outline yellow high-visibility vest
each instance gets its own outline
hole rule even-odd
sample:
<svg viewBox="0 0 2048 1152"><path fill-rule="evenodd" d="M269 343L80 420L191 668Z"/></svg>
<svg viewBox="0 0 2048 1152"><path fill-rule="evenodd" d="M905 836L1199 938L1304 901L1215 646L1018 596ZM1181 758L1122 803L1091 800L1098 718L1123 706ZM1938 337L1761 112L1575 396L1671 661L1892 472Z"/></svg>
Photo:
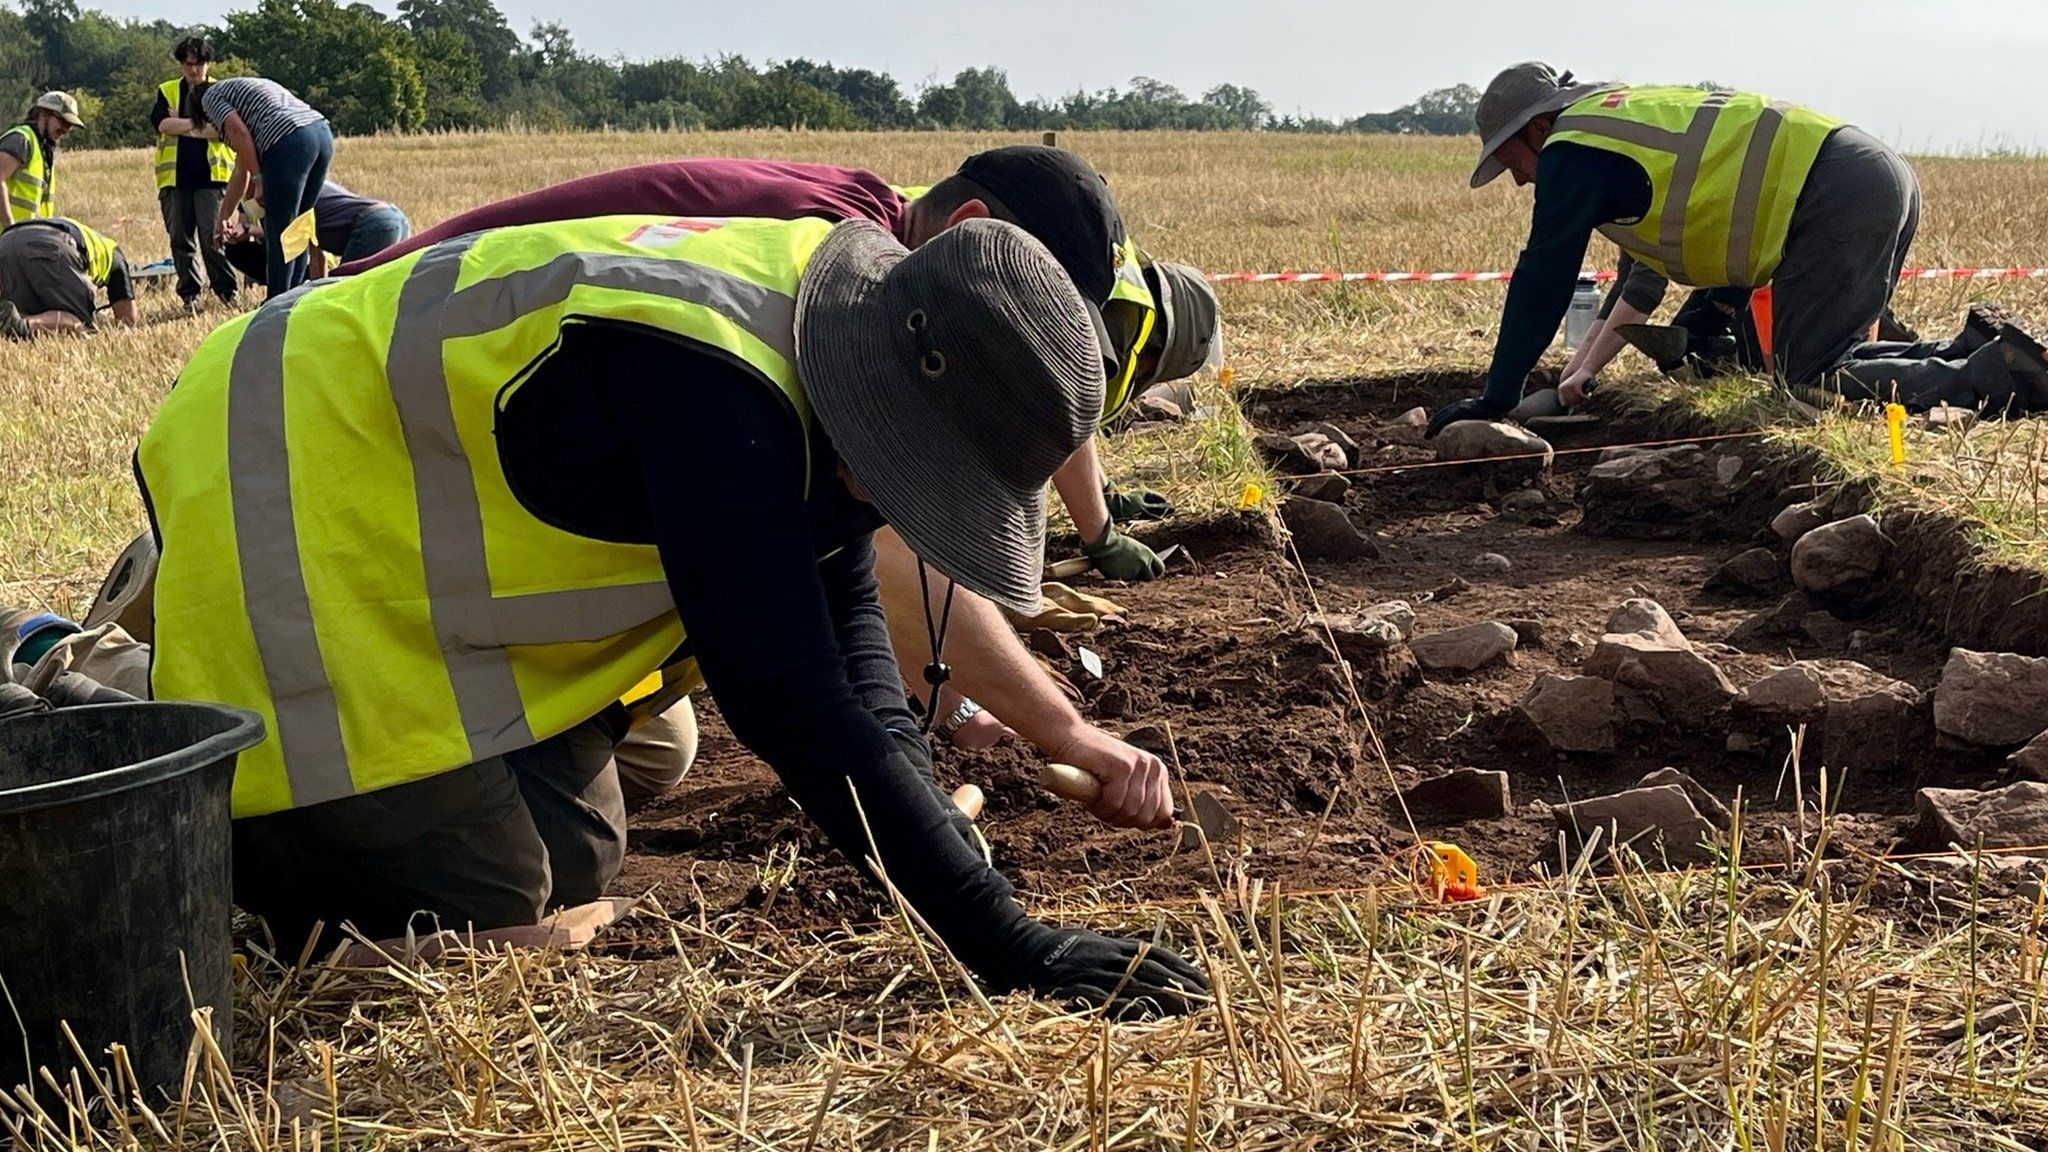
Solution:
<svg viewBox="0 0 2048 1152"><path fill-rule="evenodd" d="M1752 93L1710 92L1693 87L1619 87L1598 91L1572 104L1557 119L1545 143L1570 142L1620 153L1643 165L1653 189L1649 209L1639 221L1601 225L1600 231L1630 255L1679 283L1700 287L1758 287L1768 282L1781 261L1794 207L1823 141L1842 123L1807 108Z"/></svg>
<svg viewBox="0 0 2048 1152"><path fill-rule="evenodd" d="M20 124L0 134L0 138L19 134L27 142L29 157L6 182L6 192L15 220L54 217L55 171L40 136L29 124Z"/></svg>
<svg viewBox="0 0 2048 1152"><path fill-rule="evenodd" d="M114 241L79 221L68 217L61 219L64 224L74 229L86 261L88 276L96 286L105 287L111 274L113 259L119 247Z"/></svg>
<svg viewBox="0 0 2048 1152"><path fill-rule="evenodd" d="M807 425L810 411L795 368L794 302L803 268L832 225L824 220L715 222L630 215L496 229L452 239L351 278L308 284L218 328L199 346L141 441L137 461L162 547L156 583L153 688L157 698L221 701L262 714L268 737L240 758L233 791L236 816L259 815L405 784L536 743L588 720L670 661L685 639L655 546L592 540L538 519L512 492L494 435L500 409L558 347L565 325L599 321L659 332L749 370L789 400L794 419Z"/></svg>
<svg viewBox="0 0 2048 1152"><path fill-rule="evenodd" d="M1157 306L1143 276L1142 265L1145 258L1134 242L1127 239L1122 249L1111 297L1102 310L1118 355L1118 365L1108 378L1101 420L1105 423L1120 413L1131 398L1138 360L1157 319Z"/></svg>
<svg viewBox="0 0 2048 1152"><path fill-rule="evenodd" d="M159 133L155 156L156 187L160 190L175 186L180 138ZM209 173L213 181L224 184L231 179L236 158L232 147L223 140L208 141L206 149ZM166 100L172 116L180 116L184 82L182 78L175 78L160 85L159 90Z"/></svg>

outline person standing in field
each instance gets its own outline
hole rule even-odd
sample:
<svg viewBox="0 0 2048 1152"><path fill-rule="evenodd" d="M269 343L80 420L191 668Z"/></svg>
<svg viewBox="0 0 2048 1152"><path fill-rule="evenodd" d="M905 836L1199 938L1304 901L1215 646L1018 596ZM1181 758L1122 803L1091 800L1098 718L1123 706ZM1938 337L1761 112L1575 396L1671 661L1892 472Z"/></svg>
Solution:
<svg viewBox="0 0 2048 1152"><path fill-rule="evenodd" d="M104 288L117 322L132 326L138 322L127 259L114 241L74 219L59 217L18 221L0 234L0 335L18 339L94 328L96 289Z"/></svg>
<svg viewBox="0 0 2048 1152"><path fill-rule="evenodd" d="M228 701L262 713L268 736L238 760L234 783L236 898L293 949L322 922L388 937L415 927L516 926L605 894L628 846L613 752L625 725L620 695L687 651L688 677L714 693L732 733L768 764L841 852L900 897L989 985L1131 1010L1193 1011L1208 989L1203 972L1162 946L1037 922L967 838L963 817L938 788L883 627L870 536L886 520L947 578L1013 610L1039 602L1048 478L1094 431L1106 377L1094 319L1054 254L1013 224L970 219L914 251L867 221L604 216L469 233L311 292L287 294L214 330L193 355L140 442L136 465L160 548L153 604L155 698ZM933 615L933 660L943 652L948 620Z"/></svg>
<svg viewBox="0 0 2048 1152"><path fill-rule="evenodd" d="M176 272L176 291L188 312L200 311L202 291L209 288L225 305L233 305L237 296L236 276L213 232L226 186L234 174L235 150L212 131L200 128L194 92L208 81L215 50L204 36L194 35L180 41L173 51L182 74L161 84L148 121L158 134L154 170L159 203ZM199 275L203 257L205 281Z"/></svg>
<svg viewBox="0 0 2048 1152"><path fill-rule="evenodd" d="M0 134L0 183L5 189L4 202L0 202L0 229L21 220L55 217L56 161L59 143L71 129L84 126L76 99L64 91L49 91L38 98L25 115L23 122Z"/></svg>
<svg viewBox="0 0 2048 1152"><path fill-rule="evenodd" d="M333 154L333 136L325 117L275 82L254 76L201 83L194 90L194 112L199 127L211 124L236 153L236 163L213 224L212 243L223 244L252 178L261 177L263 214L270 221L266 241L266 286L269 296L280 295L306 280L307 258L303 252L287 261L281 246L281 236L287 226L314 207Z"/></svg>
<svg viewBox="0 0 2048 1152"><path fill-rule="evenodd" d="M1475 114L1483 145L1470 185L1479 188L1504 172L1537 190L1529 241L1516 264L1484 392L1436 412L1427 432L1433 436L1454 421L1504 417L1520 402L1525 379L1554 336L1569 304L1593 231L1606 235L1631 259L1671 281L1699 288L1774 286L1774 348L1780 381L1797 389L1826 384L1886 309L1917 229L1921 196L1913 170L1896 152L1860 129L1811 109L1752 93L1579 81L1534 61L1514 65L1493 78ZM1609 317L1618 326L1639 309Z"/></svg>

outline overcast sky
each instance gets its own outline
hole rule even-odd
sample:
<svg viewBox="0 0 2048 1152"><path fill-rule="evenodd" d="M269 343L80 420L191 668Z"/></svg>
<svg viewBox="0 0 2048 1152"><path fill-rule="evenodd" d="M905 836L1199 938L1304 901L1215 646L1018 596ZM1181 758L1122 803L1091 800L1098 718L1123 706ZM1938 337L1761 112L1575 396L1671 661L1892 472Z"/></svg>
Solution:
<svg viewBox="0 0 2048 1152"><path fill-rule="evenodd" d="M617 0L572 5L544 0L498 0L513 27L524 36L535 19L562 19L585 51L638 58L735 52L756 60L796 57L888 70L909 89L969 66L1004 67L1020 98L1123 85L1134 75L1151 75L1194 95L1222 81L1253 86L1280 111L1342 117L1399 106L1428 88L1462 82L1481 85L1503 64L1535 56L1590 78L1679 83L1711 80L1813 105L1912 150L2048 149L2048 95L2040 79L2048 52L2048 4L2038 0L1663 0L1579 5L1479 0L1383 3L1360 0L1116 0L742 0L736 3ZM84 5L128 15L172 16L163 0L84 0ZM176 17L213 21L240 4L201 0Z"/></svg>

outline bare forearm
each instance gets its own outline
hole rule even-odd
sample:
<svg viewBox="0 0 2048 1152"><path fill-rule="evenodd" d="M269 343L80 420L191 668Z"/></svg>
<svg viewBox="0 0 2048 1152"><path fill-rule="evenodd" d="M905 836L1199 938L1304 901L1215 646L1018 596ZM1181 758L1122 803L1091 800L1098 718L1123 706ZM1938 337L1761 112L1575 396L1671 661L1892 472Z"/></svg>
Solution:
<svg viewBox="0 0 2048 1152"><path fill-rule="evenodd" d="M125 299L111 303L111 310L117 321L125 326L133 326L139 323L138 313L133 299Z"/></svg>
<svg viewBox="0 0 2048 1152"><path fill-rule="evenodd" d="M1582 347L1580 356L1575 356L1573 366L1567 373L1567 378L1591 379L1607 366L1626 344L1616 331L1623 325L1645 322L1650 315L1632 306L1625 300L1618 300L1609 316L1597 326L1592 335Z"/></svg>
<svg viewBox="0 0 2048 1152"><path fill-rule="evenodd" d="M197 135L193 120L186 117L169 116L159 121L157 127L160 133L170 136L188 136Z"/></svg>
<svg viewBox="0 0 2048 1152"><path fill-rule="evenodd" d="M1579 344L1566 366L1560 379L1568 379L1579 371L1589 358L1596 343L1608 328L1608 317L1599 317Z"/></svg>
<svg viewBox="0 0 2048 1152"><path fill-rule="evenodd" d="M955 590L942 655L953 671L952 686L972 698L1039 748L1048 752L1066 744L1084 721L1025 648L1015 632L991 602L963 588ZM892 642L905 675L920 694L926 689L920 673L932 657L915 556L895 532L885 529L875 534L876 569ZM931 618L935 622L945 611L947 580L934 570L926 570Z"/></svg>
<svg viewBox="0 0 2048 1152"><path fill-rule="evenodd" d="M1071 456L1053 476L1052 482L1083 541L1096 541L1102 537L1110 522L1109 512L1103 494L1105 478L1096 449L1096 440L1092 437Z"/></svg>

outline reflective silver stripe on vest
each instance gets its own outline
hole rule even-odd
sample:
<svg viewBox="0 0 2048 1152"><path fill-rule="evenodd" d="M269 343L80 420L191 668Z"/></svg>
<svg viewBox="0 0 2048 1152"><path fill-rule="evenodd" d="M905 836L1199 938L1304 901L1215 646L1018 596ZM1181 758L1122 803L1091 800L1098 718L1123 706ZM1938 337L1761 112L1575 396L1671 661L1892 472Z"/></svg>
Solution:
<svg viewBox="0 0 2048 1152"><path fill-rule="evenodd" d="M441 320L441 338L450 339L490 332L534 311L557 306L578 286L610 288L666 297L710 308L744 329L789 362L795 363L793 298L721 270L688 261L572 251L558 256L544 264L468 286L448 300Z"/></svg>
<svg viewBox="0 0 2048 1152"><path fill-rule="evenodd" d="M578 285L613 288L676 299L713 309L793 362L794 299L723 271L687 261L596 253L564 253L538 267L504 274L457 290L463 256L482 237L473 233L430 248L415 264L402 288L386 369L413 469L431 613L474 760L533 744L507 646L567 643L603 639L660 617L675 607L665 581L497 597L492 592L481 512L471 467L458 439L443 361L445 341L498 330L533 312L561 305Z"/></svg>
<svg viewBox="0 0 2048 1152"><path fill-rule="evenodd" d="M227 413L228 466L237 550L247 612L276 719L276 734L294 807L313 804L354 794L336 702L319 648L300 557L291 492L285 416L284 346L290 313L304 289L280 297L253 315L232 356Z"/></svg>
<svg viewBox="0 0 2048 1152"><path fill-rule="evenodd" d="M1719 91L1708 96L1697 108L1685 131L1677 132L1621 118L1586 114L1559 117L1553 131L1578 131L1673 154L1674 166L1667 189L1657 243L1645 254L1664 266L1671 280L1685 284L1693 283L1684 263L1683 242L1689 200L1718 116L1733 94ZM1641 244L1641 239L1616 228L1611 232L1603 226L1602 232L1614 240L1626 236L1624 247Z"/></svg>
<svg viewBox="0 0 2048 1152"><path fill-rule="evenodd" d="M1751 249L1759 222L1760 210L1774 142L1792 105L1784 101L1772 101L1761 113L1746 151L1732 207L1729 249L1726 265L1730 278L1748 279Z"/></svg>

